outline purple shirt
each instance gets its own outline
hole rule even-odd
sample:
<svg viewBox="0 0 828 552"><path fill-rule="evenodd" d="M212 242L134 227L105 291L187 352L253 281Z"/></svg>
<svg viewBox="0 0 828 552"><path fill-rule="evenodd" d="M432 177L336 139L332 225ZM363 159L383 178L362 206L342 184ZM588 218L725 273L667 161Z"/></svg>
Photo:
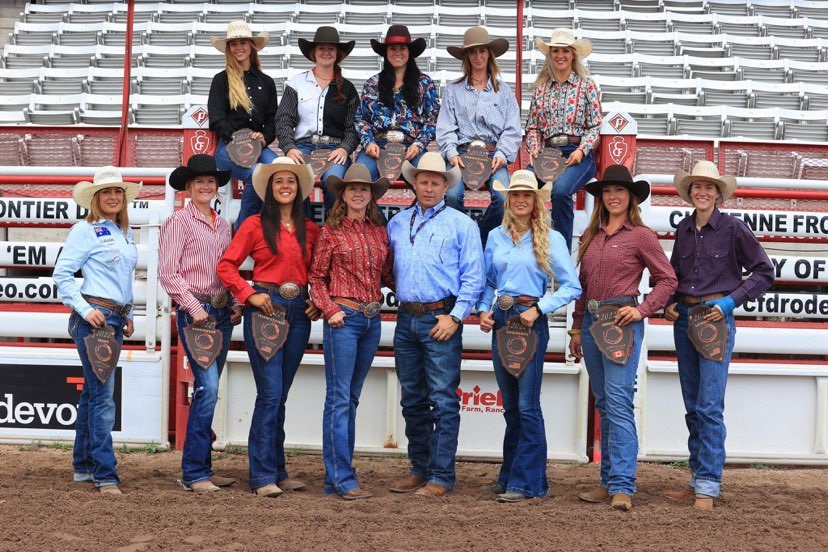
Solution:
<svg viewBox="0 0 828 552"><path fill-rule="evenodd" d="M676 300L684 296L704 296L719 293L730 295L737 306L749 300L755 300L769 289L774 279L773 266L755 236L743 221L735 217L723 214L715 207L711 218L701 230L696 231L695 212L680 222L676 230L671 262L679 279ZM742 282L742 268L753 274Z"/></svg>

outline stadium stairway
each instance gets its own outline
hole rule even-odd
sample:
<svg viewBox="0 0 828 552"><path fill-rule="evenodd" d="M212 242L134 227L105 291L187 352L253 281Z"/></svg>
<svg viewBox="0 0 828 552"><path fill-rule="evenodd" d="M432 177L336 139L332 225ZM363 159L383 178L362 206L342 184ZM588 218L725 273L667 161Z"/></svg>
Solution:
<svg viewBox="0 0 828 552"><path fill-rule="evenodd" d="M0 6L0 48L8 43L9 35L14 29L15 22L19 19L20 13L25 10L26 0L4 0Z"/></svg>

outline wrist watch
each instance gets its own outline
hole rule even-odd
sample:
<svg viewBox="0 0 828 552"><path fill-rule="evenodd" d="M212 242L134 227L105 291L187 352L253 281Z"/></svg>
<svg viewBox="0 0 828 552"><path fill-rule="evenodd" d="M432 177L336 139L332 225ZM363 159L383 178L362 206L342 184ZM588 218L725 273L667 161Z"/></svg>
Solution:
<svg viewBox="0 0 828 552"><path fill-rule="evenodd" d="M457 317L453 315L450 315L451 319L457 324L461 324L462 321Z"/></svg>

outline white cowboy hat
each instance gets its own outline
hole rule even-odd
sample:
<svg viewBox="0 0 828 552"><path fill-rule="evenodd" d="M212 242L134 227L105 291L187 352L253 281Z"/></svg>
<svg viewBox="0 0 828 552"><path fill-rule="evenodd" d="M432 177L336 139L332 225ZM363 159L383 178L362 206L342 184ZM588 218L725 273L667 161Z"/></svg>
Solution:
<svg viewBox="0 0 828 552"><path fill-rule="evenodd" d="M711 161L702 160L696 163L692 170L689 174L684 171L679 171L675 174L673 184L677 191L679 196L685 201L692 204L692 201L689 195L689 190L693 182L700 181L706 181L716 184L721 195L721 202L723 202L732 196L737 186L735 177L728 175L720 175L717 166Z"/></svg>
<svg viewBox="0 0 828 552"><path fill-rule="evenodd" d="M553 183L549 183L538 189L538 182L535 174L528 170L516 170L511 176L508 186L495 179L492 185L492 189L502 192L527 191L535 192L544 202L549 200Z"/></svg>
<svg viewBox="0 0 828 552"><path fill-rule="evenodd" d="M491 39L487 30L482 27L472 27L465 31L462 46L447 46L448 53L454 57L462 60L465 55L467 50L479 46L486 46L490 48L495 58L504 54L509 49L509 42L504 38Z"/></svg>
<svg viewBox="0 0 828 552"><path fill-rule="evenodd" d="M593 48L592 42L587 39L576 39L571 29L557 28L552 30L552 35L549 42L544 42L541 37L536 37L535 41L538 49L546 55L551 47L571 47L581 59L590 55Z"/></svg>
<svg viewBox="0 0 828 552"><path fill-rule="evenodd" d="M286 157L278 157L269 164L258 164L255 168L252 175L252 183L255 191L260 198L264 200L270 177L275 173L281 171L289 171L297 176L299 187L299 192L303 200L308 197L314 185L315 177L309 164L296 164L293 159Z"/></svg>
<svg viewBox="0 0 828 552"><path fill-rule="evenodd" d="M138 195L142 187L142 183L124 182L120 172L115 166L105 166L96 170L92 182L86 181L79 182L73 187L72 196L75 202L80 206L86 209L90 209L95 193L106 188L115 187L123 189L125 193L125 199L126 203L132 202Z"/></svg>
<svg viewBox="0 0 828 552"><path fill-rule="evenodd" d="M407 160L403 163L401 171L403 176L408 182L413 183L418 173L423 172L432 172L440 174L444 176L450 188L457 184L461 177L461 172L459 168L452 166L450 169L442 157L438 152L426 152L420 159L417 167L415 167Z"/></svg>
<svg viewBox="0 0 828 552"><path fill-rule="evenodd" d="M214 47L220 51L225 52L227 42L236 39L248 39L257 51L261 50L266 46L269 37L269 33L265 31L254 37L251 29L247 22L243 21L232 21L227 25L226 38L222 39L211 36L210 40Z"/></svg>

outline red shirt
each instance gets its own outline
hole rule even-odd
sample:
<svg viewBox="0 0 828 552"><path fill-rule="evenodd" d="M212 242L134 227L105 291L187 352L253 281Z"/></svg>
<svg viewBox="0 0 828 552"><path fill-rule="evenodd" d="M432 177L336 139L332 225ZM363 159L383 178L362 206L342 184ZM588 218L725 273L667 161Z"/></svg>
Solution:
<svg viewBox="0 0 828 552"><path fill-rule="evenodd" d="M648 317L666 305L676 288L677 280L675 273L661 246L655 233L647 227L633 225L627 220L613 235L607 235L603 224L590 243L581 262L579 278L583 291L575 305L573 317L573 328L580 330L586 303L589 299L604 300L627 296L638 296L642 273L645 268L649 269L651 277L655 284L651 292L638 308L643 317Z"/></svg>
<svg viewBox="0 0 828 552"><path fill-rule="evenodd" d="M278 252L275 256L270 250L264 238L261 223L261 215L253 215L246 219L233 238L229 246L219 262L217 268L218 277L242 304L257 291L239 274L239 268L249 255L254 259L253 280L277 284L294 283L304 287L308 282L308 271L315 242L319 233L319 227L311 220L305 219L306 237L306 255L302 256L302 251L293 231L288 231L283 225L279 230L276 241Z"/></svg>
<svg viewBox="0 0 828 552"><path fill-rule="evenodd" d="M344 217L339 229L335 231L326 226L321 230L314 254L309 278L311 285L311 297L315 305L322 311L326 318L341 310L339 306L332 301L331 297L344 297L359 302L373 302L382 300L381 284L391 285L392 278L391 273L393 258L385 228L374 224L367 217L360 222Z"/></svg>

